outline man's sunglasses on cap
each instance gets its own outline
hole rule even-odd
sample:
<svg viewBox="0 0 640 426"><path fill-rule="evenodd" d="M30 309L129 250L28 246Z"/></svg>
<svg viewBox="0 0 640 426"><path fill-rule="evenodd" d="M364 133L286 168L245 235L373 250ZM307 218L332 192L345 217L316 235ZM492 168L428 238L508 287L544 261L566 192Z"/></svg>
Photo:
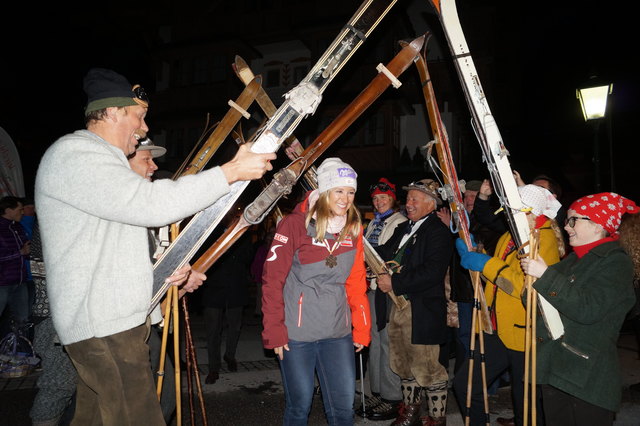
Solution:
<svg viewBox="0 0 640 426"><path fill-rule="evenodd" d="M150 139L146 136L144 136L144 137L138 140L139 145L142 146L155 146L151 139Z"/></svg>
<svg viewBox="0 0 640 426"><path fill-rule="evenodd" d="M412 182L407 186L411 187L413 186L425 188L429 190L434 190L428 185L421 181L416 181Z"/></svg>
<svg viewBox="0 0 640 426"><path fill-rule="evenodd" d="M133 92L136 98L142 101L147 104L149 103L149 99L147 94L145 90L142 86L138 85L134 85L132 89Z"/></svg>

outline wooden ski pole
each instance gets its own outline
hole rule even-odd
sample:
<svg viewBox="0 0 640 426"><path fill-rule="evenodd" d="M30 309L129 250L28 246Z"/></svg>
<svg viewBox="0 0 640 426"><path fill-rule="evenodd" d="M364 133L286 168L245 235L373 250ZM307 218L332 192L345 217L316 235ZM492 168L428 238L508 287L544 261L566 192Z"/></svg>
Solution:
<svg viewBox="0 0 640 426"><path fill-rule="evenodd" d="M478 329L477 324L482 324L482 313L480 309L479 292L482 291L480 287L480 273L476 271L471 273L474 290L474 301L472 315L471 332L469 358L466 403L465 422L465 426L470 426L470 420L471 403L473 384L473 376L475 360L475 351L476 333L478 333L478 338L480 350L481 373L483 384L483 390L485 414L486 417L485 422L487 426L491 425L490 424L487 389L486 382L486 372L484 354L484 340L482 328Z"/></svg>
<svg viewBox="0 0 640 426"><path fill-rule="evenodd" d="M194 374L197 389L201 389L201 384L198 369L197 355L195 345L194 346L191 330L187 301L184 297L182 300L183 314L184 312L185 337L187 340L187 344L189 348L187 355L191 360L191 364ZM198 392L198 397L203 419L203 424L207 426L208 422L205 405L202 392ZM193 419L194 413L193 415L194 409L191 410L192 416L192 424L195 424Z"/></svg>
<svg viewBox="0 0 640 426"><path fill-rule="evenodd" d="M261 85L261 76L255 76L246 86L240 96L234 103L238 108L232 107L220 122L213 126L213 131L198 151L192 150L188 158L174 175L173 179L186 175L193 174L203 169L210 159L233 129L243 115L240 110L248 108L253 102ZM165 298L166 310L175 312L173 318L176 323L174 330L174 345L176 349L175 354L176 395L177 423L181 424L180 364L179 347L179 313L177 304L179 297L178 288L169 290ZM157 389L158 399L161 395L166 351L169 316L165 314L165 325L161 347L161 357ZM171 236L172 242L178 236L179 230L178 224L171 224ZM199 398L202 398L202 391L199 380L197 363L195 364L196 378L198 389ZM191 376L188 375L188 389L191 406L192 396ZM204 404L201 404L203 419L207 418ZM184 327L189 332L184 341L192 340L190 333L190 328ZM187 354L187 370L190 371L190 359ZM175 300L175 307L171 301Z"/></svg>
<svg viewBox="0 0 640 426"><path fill-rule="evenodd" d="M181 391L180 368L180 359L179 336L179 311L178 307L179 301L178 289L176 286L172 286L172 293L171 297L172 303L172 311L174 342L174 365L175 385L176 407L176 418L177 426L181 426L182 422Z"/></svg>
<svg viewBox="0 0 640 426"><path fill-rule="evenodd" d="M193 386L192 382L193 368L193 364L191 354L193 350L192 340L190 338L187 331L188 324L187 320L186 297L181 298L181 306L183 309L183 313L185 316L184 326L185 346L186 373L188 394L189 410L191 425L195 425L195 417L193 399ZM197 376L197 370L196 372L196 378Z"/></svg>
<svg viewBox="0 0 640 426"><path fill-rule="evenodd" d="M453 221L456 225L460 238L464 240L469 250L473 249L471 235L469 230L470 224L465 211L460 185L450 149L447 132L440 115L426 60L426 47L430 34L423 47L423 53L418 56L415 62L422 84L422 89L430 124L434 137L434 141L428 143L425 156L436 176L438 168L443 176L446 196L443 196L449 204ZM470 419L471 395L473 388L473 380L476 331L479 326L480 365L483 387L484 405L487 426L489 422L489 415L484 348L484 331L491 335L492 331L483 291L480 287L480 272L469 271L474 290L474 301L470 339L470 352L469 373L467 385L467 393L465 422L468 426ZM431 162L431 151L435 145L440 167L434 166ZM475 250L481 250L478 246Z"/></svg>
<svg viewBox="0 0 640 426"><path fill-rule="evenodd" d="M536 361L537 357L536 319L537 315L537 292L532 288L532 330L531 361L532 365L531 372L532 401L532 416L531 414L532 422L532 426L537 426L537 377L536 373L537 363Z"/></svg>
<svg viewBox="0 0 640 426"><path fill-rule="evenodd" d="M526 299L525 347L524 384L523 411L523 425L528 426L529 422L529 407L531 407L531 419L532 425L536 425L536 378L535 371L536 365L535 361L536 353L536 331L535 327L537 307L537 294L532 286L535 281L535 277L528 275L525 278L525 287L527 292ZM538 258L539 246L539 231L535 229L531 231L529 240L530 250L528 256L532 259Z"/></svg>
<svg viewBox="0 0 640 426"><path fill-rule="evenodd" d="M484 332L481 330L479 330L478 335L479 336L478 340L480 343L480 374L482 374L482 395L484 403L484 407L485 423L489 426L490 421L489 416L489 395L487 391L487 370L484 357ZM482 315L479 309L478 311L478 316ZM480 279L478 272L478 280Z"/></svg>
<svg viewBox="0 0 640 426"><path fill-rule="evenodd" d="M526 298L526 311L525 344L524 376L524 386L523 409L524 416L523 419L523 425L528 426L529 392L529 379L530 367L531 345L531 310L532 304L531 283L530 276L526 276L525 280L527 293Z"/></svg>
<svg viewBox="0 0 640 426"><path fill-rule="evenodd" d="M157 382L156 389L158 400L160 400L161 396L162 389L164 376L165 373L164 368L166 356L166 346L168 338L168 332L170 321L170 312L171 306L170 302L165 304L164 323L162 337L160 360L159 361L159 367L157 372L158 378ZM166 299L170 300L169 298Z"/></svg>

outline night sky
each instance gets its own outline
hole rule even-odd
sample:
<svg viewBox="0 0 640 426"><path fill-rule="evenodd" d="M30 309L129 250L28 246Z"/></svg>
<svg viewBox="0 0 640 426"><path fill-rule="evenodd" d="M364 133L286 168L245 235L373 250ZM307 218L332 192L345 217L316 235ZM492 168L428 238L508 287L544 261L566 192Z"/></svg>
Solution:
<svg viewBox="0 0 640 426"><path fill-rule="evenodd" d="M498 71L492 76L480 76L482 80L492 78L496 89L488 99L510 154L512 166L523 170L530 178L538 170L557 176L562 183L567 170L589 163L593 141L593 129L582 120L574 89L594 71L614 83L614 93L610 108L617 192L640 201L640 186L635 174L638 149L636 123L638 119L638 74L633 64L637 49L637 24L634 14L621 2L490 2L485 0L457 1L458 9L471 52L485 48L484 43L491 42ZM140 82L147 87L153 87L153 80L143 65L148 53L137 27L146 24L121 18L117 2L85 4L86 10L64 10L60 3L36 7L32 4L17 5L17 12L4 14L4 21L13 21L13 26L3 25L0 76L0 124L11 136L19 149L27 185L31 182L42 152L59 136L82 127L82 109L85 101L81 85L82 78L90 66L106 66L118 69L132 81ZM469 11L484 5L497 8L491 22L478 21ZM609 190L608 157L604 157L603 179L603 189ZM419 0L399 0L395 8L407 7ZM135 7L154 7L154 2L136 2ZM600 140L606 146L608 134L603 131ZM431 7L424 0L426 14ZM503 130L500 113L505 117ZM97 7L108 9L95 13ZM354 1L354 11L360 2ZM481 34L475 39L469 34Z"/></svg>

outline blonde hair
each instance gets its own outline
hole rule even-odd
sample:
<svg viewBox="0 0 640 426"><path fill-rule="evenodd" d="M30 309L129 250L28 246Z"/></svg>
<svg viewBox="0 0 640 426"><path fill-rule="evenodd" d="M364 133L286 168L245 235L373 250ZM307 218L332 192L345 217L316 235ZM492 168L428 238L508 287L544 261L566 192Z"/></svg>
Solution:
<svg viewBox="0 0 640 426"><path fill-rule="evenodd" d="M550 219L551 228L554 233L558 247L559 257L562 259L566 254L566 250L565 239L564 241L562 230L556 220L557 219Z"/></svg>
<svg viewBox="0 0 640 426"><path fill-rule="evenodd" d="M559 257L562 258L566 255L566 247L561 228L555 219L547 218L550 223L550 227L554 234L556 241L558 249ZM533 229L535 225L536 215L532 214L526 216L529 224L530 229Z"/></svg>
<svg viewBox="0 0 640 426"><path fill-rule="evenodd" d="M319 195L319 197L315 204L310 208L306 216L305 225L308 227L315 213L316 240L323 241L328 228L328 223L333 214L332 214L329 203L329 191L325 191ZM353 202L347 212L346 222L339 236L338 241L342 241L350 234L354 239L359 235L361 228L361 216L359 211Z"/></svg>

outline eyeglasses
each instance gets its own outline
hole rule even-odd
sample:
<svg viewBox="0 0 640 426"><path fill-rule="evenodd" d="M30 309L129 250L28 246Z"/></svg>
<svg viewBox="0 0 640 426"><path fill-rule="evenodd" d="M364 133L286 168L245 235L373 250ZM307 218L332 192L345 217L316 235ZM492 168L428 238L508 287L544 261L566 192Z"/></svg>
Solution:
<svg viewBox="0 0 640 426"><path fill-rule="evenodd" d="M590 221L591 219L587 217L581 217L573 216L565 219L565 225L567 225L572 228L576 227L575 226L576 220L585 220Z"/></svg>
<svg viewBox="0 0 640 426"><path fill-rule="evenodd" d="M148 96L145 90L142 86L138 85L134 85L132 89L133 94L134 93L135 97L144 102L148 104L149 102Z"/></svg>
<svg viewBox="0 0 640 426"><path fill-rule="evenodd" d="M391 191L391 192L395 193L395 189L390 186L389 184L382 182L371 185L369 188L369 191L372 192L377 189L378 189L383 192Z"/></svg>

